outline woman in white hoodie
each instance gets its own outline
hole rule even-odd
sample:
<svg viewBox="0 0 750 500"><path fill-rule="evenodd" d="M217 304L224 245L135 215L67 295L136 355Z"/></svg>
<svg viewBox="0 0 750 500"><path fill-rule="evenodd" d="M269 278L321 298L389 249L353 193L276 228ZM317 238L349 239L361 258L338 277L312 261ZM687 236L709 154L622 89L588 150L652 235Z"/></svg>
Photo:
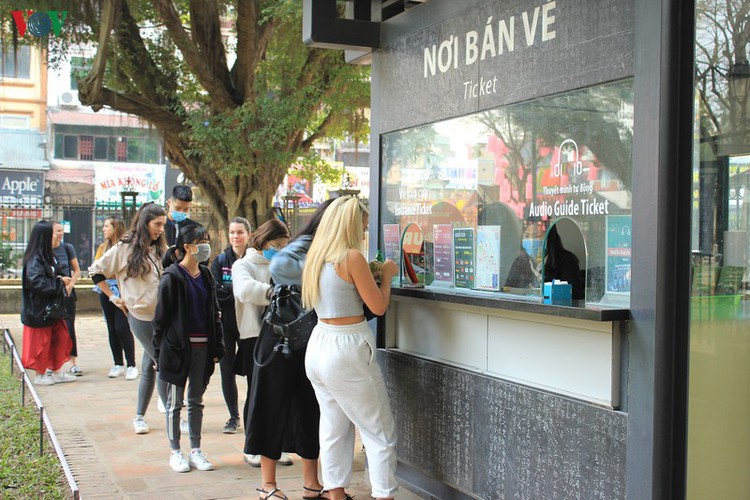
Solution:
<svg viewBox="0 0 750 500"><path fill-rule="evenodd" d="M166 400L166 385L161 381L157 382L156 376L153 340L154 332L151 322L154 317L160 277L163 271L162 259L166 251L166 241L163 234L167 218L163 208L153 203L146 203L140 207L127 233L88 268L94 283L98 285L105 296L126 314L131 331L143 347L142 376L139 384L137 410L133 423L136 434L146 434L150 430L144 418L156 384L161 399ZM113 275L116 277L120 296L115 295L106 282L106 278Z"/></svg>
<svg viewBox="0 0 750 500"><path fill-rule="evenodd" d="M290 235L286 225L276 219L272 219L259 226L251 237L252 241L243 258L235 261L232 267L233 290L239 335L238 350L235 360L235 373L247 377L247 393L243 413L243 419L247 430L247 417L253 370L253 351L261 329L262 317L268 304L272 289L269 267L270 261L277 251L288 243ZM246 459L251 465L260 466L259 457L246 455Z"/></svg>

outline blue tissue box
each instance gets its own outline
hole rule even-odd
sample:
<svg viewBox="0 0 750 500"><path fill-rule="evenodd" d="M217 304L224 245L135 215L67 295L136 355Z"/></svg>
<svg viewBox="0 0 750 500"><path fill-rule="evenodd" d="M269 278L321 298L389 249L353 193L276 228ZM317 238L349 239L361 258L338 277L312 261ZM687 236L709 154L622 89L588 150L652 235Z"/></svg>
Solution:
<svg viewBox="0 0 750 500"><path fill-rule="evenodd" d="M543 286L544 303L548 304L567 305L571 305L572 301L572 284L564 283L545 282Z"/></svg>

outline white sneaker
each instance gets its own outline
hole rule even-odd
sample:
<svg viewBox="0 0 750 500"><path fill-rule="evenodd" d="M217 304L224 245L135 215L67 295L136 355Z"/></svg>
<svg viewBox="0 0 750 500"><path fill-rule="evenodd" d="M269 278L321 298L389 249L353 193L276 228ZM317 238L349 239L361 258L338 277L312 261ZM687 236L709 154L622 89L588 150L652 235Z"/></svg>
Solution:
<svg viewBox="0 0 750 500"><path fill-rule="evenodd" d="M170 455L169 464L173 471L182 473L190 471L190 465L181 450L173 450Z"/></svg>
<svg viewBox="0 0 750 500"><path fill-rule="evenodd" d="M157 396L157 410L161 413L166 413L166 408L164 403L159 396L158 398Z"/></svg>
<svg viewBox="0 0 750 500"><path fill-rule="evenodd" d="M133 423L136 434L145 434L149 433L149 429L148 425L145 420L144 417L139 415L133 419Z"/></svg>
<svg viewBox="0 0 750 500"><path fill-rule="evenodd" d="M109 370L108 377L111 378L116 378L122 375L124 371L124 370L123 366L119 365L115 365Z"/></svg>
<svg viewBox="0 0 750 500"><path fill-rule="evenodd" d="M56 383L67 383L76 381L76 377L68 373L60 371L62 372L52 373L49 377Z"/></svg>
<svg viewBox="0 0 750 500"><path fill-rule="evenodd" d="M134 366L129 366L126 371L125 380L133 380L137 378L139 374L139 373L138 369Z"/></svg>
<svg viewBox="0 0 750 500"><path fill-rule="evenodd" d="M36 379L35 377L34 385L42 386L46 386L55 384L55 382L51 377L51 376L45 373L46 374L37 374Z"/></svg>
<svg viewBox="0 0 750 500"><path fill-rule="evenodd" d="M282 452L279 461L278 459L278 463L281 465L289 466L293 465L293 461L292 460L286 452Z"/></svg>
<svg viewBox="0 0 750 500"><path fill-rule="evenodd" d="M198 449L193 449L189 455L189 465L199 470L204 471L209 471L214 469L214 465L207 460L207 456L202 450Z"/></svg>
<svg viewBox="0 0 750 500"><path fill-rule="evenodd" d="M181 419L180 424L180 430L182 434L189 434L189 426L188 422L184 419Z"/></svg>
<svg viewBox="0 0 750 500"><path fill-rule="evenodd" d="M254 467L260 467L261 465L261 455L256 455L244 454L243 452L243 457L245 462Z"/></svg>

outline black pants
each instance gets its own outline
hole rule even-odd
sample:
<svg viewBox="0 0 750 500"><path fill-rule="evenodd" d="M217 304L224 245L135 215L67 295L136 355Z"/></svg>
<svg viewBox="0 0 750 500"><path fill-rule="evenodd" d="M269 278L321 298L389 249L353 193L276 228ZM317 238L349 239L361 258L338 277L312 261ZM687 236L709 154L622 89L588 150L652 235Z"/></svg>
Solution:
<svg viewBox="0 0 750 500"><path fill-rule="evenodd" d="M303 458L312 460L319 458L319 429L320 411L314 390L305 372L305 359L306 349L291 352L291 357L287 357L280 352L274 353L271 361L264 367L255 366L252 381L252 388L248 397L249 404L246 408L246 437L244 453L259 455L278 460L282 451L295 452ZM265 352L260 359L269 359L272 342L263 342L270 339L259 339L261 346L266 345Z"/></svg>
<svg viewBox="0 0 750 500"><path fill-rule="evenodd" d="M239 333L228 329L224 329L225 356L220 360L220 365L222 389L223 395L231 418L239 418L238 401L238 390L236 380L236 375L234 369L235 360L237 352L237 345L239 338Z"/></svg>
<svg viewBox="0 0 750 500"><path fill-rule="evenodd" d="M245 429L247 429L247 415L253 372L253 353L257 339L258 338L240 339L238 345L238 349L234 364L234 370L235 374L245 376L247 381L247 389L246 400L244 406L243 414Z"/></svg>
<svg viewBox="0 0 750 500"><path fill-rule="evenodd" d="M99 296L100 305L107 325L109 342L113 358L114 365L125 366L123 359L123 351L128 367L136 366L134 346L134 338L129 326L127 318L124 312L112 303L109 300L102 292Z"/></svg>
<svg viewBox="0 0 750 500"><path fill-rule="evenodd" d="M70 355L76 357L78 356L77 349L77 344L75 328L76 302L75 294L71 297L65 297L65 307L68 313L69 318L65 320L72 343L72 347Z"/></svg>

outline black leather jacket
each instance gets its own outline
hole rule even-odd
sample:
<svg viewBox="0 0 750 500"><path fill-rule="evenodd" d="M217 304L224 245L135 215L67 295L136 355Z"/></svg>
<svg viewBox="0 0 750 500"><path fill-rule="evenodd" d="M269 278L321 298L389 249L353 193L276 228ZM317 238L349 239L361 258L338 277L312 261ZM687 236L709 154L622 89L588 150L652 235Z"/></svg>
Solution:
<svg viewBox="0 0 750 500"><path fill-rule="evenodd" d="M43 315L46 307L56 295L59 287L65 287L62 281L56 277L51 264L45 261L39 256L34 256L23 266L21 318L22 324L32 327L44 327L53 325L55 320L43 321Z"/></svg>

